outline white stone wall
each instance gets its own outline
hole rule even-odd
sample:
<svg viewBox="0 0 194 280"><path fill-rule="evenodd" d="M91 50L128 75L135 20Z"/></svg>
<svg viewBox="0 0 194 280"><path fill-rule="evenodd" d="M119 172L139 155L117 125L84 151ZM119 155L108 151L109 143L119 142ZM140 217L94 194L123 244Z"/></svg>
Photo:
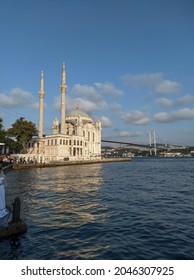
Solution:
<svg viewBox="0 0 194 280"><path fill-rule="evenodd" d="M63 161L68 159L73 161L78 160L85 160L96 159L101 158L101 128L98 123L94 124L95 123L86 123L85 125L81 124L80 126L74 126L71 124L66 124L66 134L56 134L56 130L53 135L47 135L47 136L34 141L33 147L29 147L28 152L29 155L36 157L38 162L42 162Z"/></svg>

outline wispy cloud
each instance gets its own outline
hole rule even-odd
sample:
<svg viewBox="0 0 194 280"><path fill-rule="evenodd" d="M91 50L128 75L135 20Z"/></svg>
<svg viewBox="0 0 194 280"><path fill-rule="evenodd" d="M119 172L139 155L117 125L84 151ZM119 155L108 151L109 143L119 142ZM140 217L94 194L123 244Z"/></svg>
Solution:
<svg viewBox="0 0 194 280"><path fill-rule="evenodd" d="M56 110L60 110L61 102L61 96L57 96L55 97L54 98L53 106Z"/></svg>
<svg viewBox="0 0 194 280"><path fill-rule="evenodd" d="M112 122L108 117L102 116L100 119L101 122L103 127L108 127L112 126Z"/></svg>
<svg viewBox="0 0 194 280"><path fill-rule="evenodd" d="M10 90L10 92L6 93L0 93L0 105L8 108L23 107L37 108L37 104L33 95L29 92L18 87Z"/></svg>
<svg viewBox="0 0 194 280"><path fill-rule="evenodd" d="M159 98L155 100L155 103L161 106L168 108L172 107L189 105L192 103L194 103L194 96L189 94L187 94L177 99L172 100L168 98Z"/></svg>
<svg viewBox="0 0 194 280"><path fill-rule="evenodd" d="M122 118L126 124L141 125L147 125L150 121L150 119L145 112L137 110L133 110L135 111L126 112L122 112L120 116L121 116L121 120Z"/></svg>
<svg viewBox="0 0 194 280"><path fill-rule="evenodd" d="M124 137L136 138L142 135L142 133L140 132L132 132L124 130L123 130L119 132L119 136Z"/></svg>
<svg viewBox="0 0 194 280"><path fill-rule="evenodd" d="M121 110L122 106L121 104L117 103L114 103L110 104L110 109L116 111Z"/></svg>
<svg viewBox="0 0 194 280"><path fill-rule="evenodd" d="M183 96L178 99L177 102L178 105L185 105L190 104L194 102L194 96L190 94L187 94Z"/></svg>
<svg viewBox="0 0 194 280"><path fill-rule="evenodd" d="M66 106L67 112L74 110L75 110L77 105L79 105L79 109L90 114L92 114L97 111L104 110L102 109L106 108L106 103L103 99L99 99L98 102L95 102L91 100L84 98L80 97L74 98L67 96L66 99ZM56 96L54 100L54 108L58 110L60 110L61 104L61 100L60 96Z"/></svg>
<svg viewBox="0 0 194 280"><path fill-rule="evenodd" d="M71 89L72 94L82 96L89 100L94 102L98 102L102 100L102 98L100 94L99 95L95 87L94 86L84 85L77 84L73 86L72 91Z"/></svg>
<svg viewBox="0 0 194 280"><path fill-rule="evenodd" d="M92 85L82 85L78 84L74 85L71 92L77 95L81 95L95 102L104 97L102 96L107 96L116 97L121 96L124 94L123 91L115 87L113 83L109 82L104 82L106 83L95 83Z"/></svg>
<svg viewBox="0 0 194 280"><path fill-rule="evenodd" d="M73 110L78 103L80 110L82 110L90 114L92 114L96 112L96 111L100 111L108 108L108 106L109 106L105 100L107 95L114 97L122 96L124 93L113 85L112 83L108 82L104 83L95 83L92 85L85 85L77 84L73 86L71 91L70 93L71 97L67 96L66 101L67 99L67 111ZM54 105L55 109L60 109L60 96L57 96L54 101ZM116 110L117 108L117 110L122 106L116 103L112 103L112 109ZM106 123L105 120L104 123Z"/></svg>
<svg viewBox="0 0 194 280"><path fill-rule="evenodd" d="M105 108L106 106L106 102L102 100L97 103L93 102L93 101L82 98L76 98L75 100L76 104L78 104L80 109L88 113L92 113L96 111L99 111Z"/></svg>
<svg viewBox="0 0 194 280"><path fill-rule="evenodd" d="M181 88L181 85L178 83L174 81L166 80L165 80L161 82L156 85L155 89L157 93L162 94L172 94L180 92Z"/></svg>
<svg viewBox="0 0 194 280"><path fill-rule="evenodd" d="M155 86L163 80L164 73L144 73L142 74L127 74L121 77L121 78L126 85L129 85L136 88L143 87L151 87Z"/></svg>
<svg viewBox="0 0 194 280"><path fill-rule="evenodd" d="M131 86L135 88L151 88L158 94L163 94L161 95L167 94L171 94L178 93L181 89L181 84L175 81L172 81L168 79L165 79L164 73L144 73L142 74L129 74L125 75L121 78L126 85Z"/></svg>
<svg viewBox="0 0 194 280"><path fill-rule="evenodd" d="M123 91L117 88L112 84L114 83L106 82L104 83L95 83L95 85L97 89L102 95L108 95L114 97L120 96L124 95Z"/></svg>
<svg viewBox="0 0 194 280"><path fill-rule="evenodd" d="M155 100L155 103L164 107L172 107L174 104L175 103L171 100L167 98L159 98Z"/></svg>
<svg viewBox="0 0 194 280"><path fill-rule="evenodd" d="M179 110L170 112L169 113L165 112L161 112L154 115L154 120L158 122L164 123L177 122L175 121L186 120L193 120L194 118L194 108L190 109L191 108L184 108Z"/></svg>

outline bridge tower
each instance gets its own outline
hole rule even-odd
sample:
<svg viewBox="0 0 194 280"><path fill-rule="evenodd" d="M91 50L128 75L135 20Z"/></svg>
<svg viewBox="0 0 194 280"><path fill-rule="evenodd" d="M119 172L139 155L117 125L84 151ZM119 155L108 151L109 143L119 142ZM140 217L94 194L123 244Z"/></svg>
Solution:
<svg viewBox="0 0 194 280"><path fill-rule="evenodd" d="M150 131L149 130L149 135L150 149L150 156L152 156L152 152L154 149L154 156L157 156L157 152L156 141L156 131L154 130Z"/></svg>

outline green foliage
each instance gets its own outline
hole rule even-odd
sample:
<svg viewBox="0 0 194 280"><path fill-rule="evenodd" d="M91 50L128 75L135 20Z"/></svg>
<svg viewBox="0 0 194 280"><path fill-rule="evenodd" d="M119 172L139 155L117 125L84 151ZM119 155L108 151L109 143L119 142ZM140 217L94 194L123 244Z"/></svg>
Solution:
<svg viewBox="0 0 194 280"><path fill-rule="evenodd" d="M21 117L19 119L18 118L9 130L8 128L7 135L10 136L15 137L17 140L18 145L23 147L23 151L25 151L27 144L33 136L37 135L38 133L35 124L30 121L26 121L25 118Z"/></svg>
<svg viewBox="0 0 194 280"><path fill-rule="evenodd" d="M0 120L0 143L5 143L5 132L3 128L3 121L1 117Z"/></svg>
<svg viewBox="0 0 194 280"><path fill-rule="evenodd" d="M22 152L23 148L21 144L19 143L17 142L19 141L15 141L9 138L6 138L6 142L5 140L6 146L8 146L11 151L15 153L19 153Z"/></svg>
<svg viewBox="0 0 194 280"><path fill-rule="evenodd" d="M0 116L0 131L4 130L3 129L3 120Z"/></svg>

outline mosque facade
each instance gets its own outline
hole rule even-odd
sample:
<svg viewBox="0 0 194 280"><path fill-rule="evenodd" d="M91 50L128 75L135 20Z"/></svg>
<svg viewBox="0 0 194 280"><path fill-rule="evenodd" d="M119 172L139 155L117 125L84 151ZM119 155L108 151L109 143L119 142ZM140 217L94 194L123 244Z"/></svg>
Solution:
<svg viewBox="0 0 194 280"><path fill-rule="evenodd" d="M100 159L101 157L101 123L98 119L95 123L88 114L80 110L78 106L73 111L66 113L66 93L67 89L66 80L66 72L64 63L62 67L60 88L61 94L60 122L56 117L54 120L52 126L52 134L48 135L43 135L44 105L44 99L45 95L44 86L44 78L43 71L41 72L39 98L39 114L38 133L38 137L31 140L28 146L28 154L31 159L34 159L38 162L44 162L67 161L65 160L74 161L78 161Z"/></svg>

